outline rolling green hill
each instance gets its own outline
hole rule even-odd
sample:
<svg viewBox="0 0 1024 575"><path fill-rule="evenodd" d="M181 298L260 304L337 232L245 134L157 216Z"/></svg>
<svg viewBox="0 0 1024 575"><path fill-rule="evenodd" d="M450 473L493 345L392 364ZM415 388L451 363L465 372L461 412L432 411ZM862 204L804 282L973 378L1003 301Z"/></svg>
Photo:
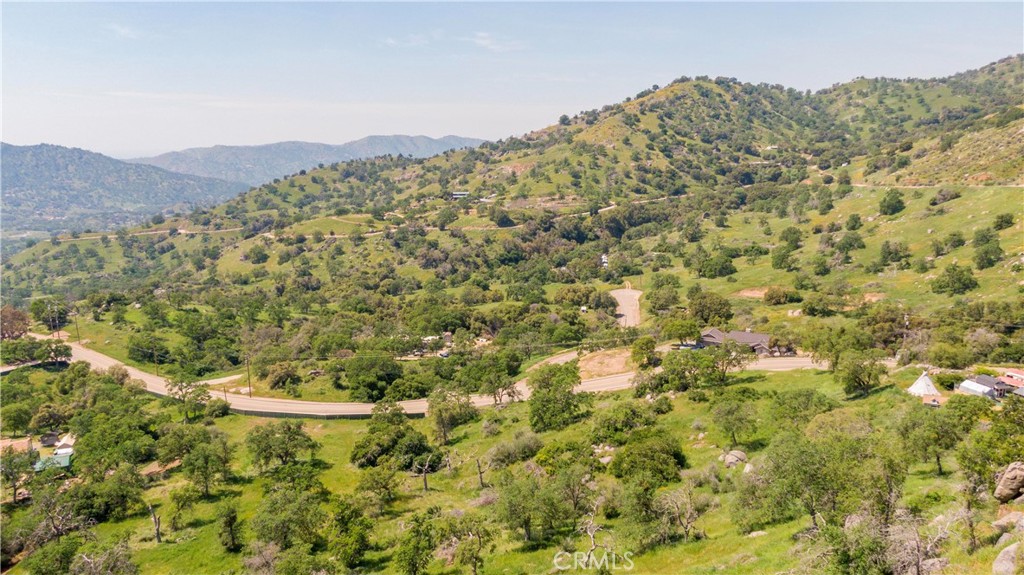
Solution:
<svg viewBox="0 0 1024 575"><path fill-rule="evenodd" d="M636 573L903 573L922 560L947 560L950 572L986 573L1006 542L993 522L1022 505L992 500L995 473L1021 457L1022 401L958 397L936 410L901 391L928 368L946 397L961 379L1024 363L1024 197L1019 150L1021 88L1020 56L940 80L859 80L815 94L728 79L686 78L528 134L428 158L388 157L337 163L267 183L221 204L149 226L51 239L4 260L1 286L6 302L32 312L36 332L62 328L98 351L175 380L184 402L156 402L112 373L90 375L80 367L35 369L5 378L4 431L50 422L80 433L82 484L68 494L107 546L124 540L122 550L147 573L220 572L275 567L278 573L338 572L531 574L552 571L555 553L594 550L592 542L635 553ZM242 383L217 384L203 401L196 380L250 373L256 396L378 403L372 421L305 421L319 454L295 428L287 427L276 460L268 421L217 412L216 392ZM727 348L656 352L709 327L756 331L824 360L823 368L783 372L724 369L743 354ZM573 399L577 363L529 369L562 351L619 360L619 370L661 366L635 375L635 390ZM493 394L529 374L534 397L475 414L459 401L467 394ZM642 289L640 325L622 328L611 289ZM187 457L182 470L137 481L132 465ZM390 410L388 402L430 397L428 418L411 421ZM236 507L244 551L227 551L223 502ZM145 503L183 524L158 544ZM217 460L233 471L215 474L210 495L181 504ZM19 537L35 520L36 504L21 504L9 512ZM14 569L24 572L75 543L50 543ZM730 448L741 448L752 465L724 466Z"/></svg>
<svg viewBox="0 0 1024 575"><path fill-rule="evenodd" d="M485 270L495 281L508 270L530 265L526 260L501 263L504 240L525 248L543 235L572 250L564 256L567 269L603 250L624 251L627 243L650 248L648 239L666 233L674 251L658 256L678 269L685 259L685 235L772 248L778 243L768 232L792 225L812 239L814 226L840 225L850 212L874 219L882 190L854 186L931 185L937 189L912 189L909 207L891 229L915 249L913 256L928 258L929 230L968 217L985 220L986 207L1019 214L1018 189L997 187L1002 183L1020 185L1021 122L1007 103L1020 103L1020 56L974 71L934 81L859 80L811 95L775 86L740 84L733 80L682 79L662 89L646 90L624 102L582 114L530 134L428 159L382 158L341 163L269 183L211 210L202 210L160 228L214 232L210 236L183 234L169 238L152 231L133 237L130 248L97 246L102 262L41 245L9 262L4 282L24 294L63 290L102 270L88 285L128 285L167 273L195 286L198 272L216 269L232 281L268 286L272 277L253 278L250 272L295 273L296 263L282 253L299 255L300 266L325 282L330 276L328 262L337 270L391 261L400 272L422 281L432 276L457 283ZM936 207L927 205L940 186L997 185L986 193L963 187L963 199ZM923 93L926 104L891 131L878 122ZM611 280L641 272L654 258L648 254L621 271L570 275L569 282L596 276ZM860 271L874 256L875 244L838 270L867 284L878 281ZM243 257L255 244L264 244L275 257L257 267ZM421 246L434 246L450 259L442 268L426 265ZM867 150L885 145L897 160L886 169ZM804 245L793 254L809 261L818 250L829 256L828 245ZM954 122L962 134L947 149L940 142L950 129L945 122ZM293 240L326 235L332 249ZM441 218L460 231L458 238L434 229ZM466 265L451 259L453 249L474 252ZM949 112L938 123L918 121L943 109ZM410 234L416 250L388 237ZM750 266L758 276L770 264L763 258ZM1006 259L1009 263L1020 242L1010 241ZM1000 231L1006 245L1019 228ZM373 244L369 261L358 255ZM766 273L783 283L788 274ZM723 228L712 222L719 218L729 221ZM390 230L384 237L364 234Z"/></svg>

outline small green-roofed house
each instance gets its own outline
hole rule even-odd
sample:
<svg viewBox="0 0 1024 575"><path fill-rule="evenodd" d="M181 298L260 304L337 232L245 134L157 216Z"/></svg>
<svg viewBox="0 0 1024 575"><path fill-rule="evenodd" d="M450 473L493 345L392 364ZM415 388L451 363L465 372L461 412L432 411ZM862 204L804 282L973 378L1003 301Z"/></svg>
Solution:
<svg viewBox="0 0 1024 575"><path fill-rule="evenodd" d="M68 454L54 455L49 457L43 458L36 462L34 466L35 471L38 472L51 468L68 469L70 466L72 454Z"/></svg>

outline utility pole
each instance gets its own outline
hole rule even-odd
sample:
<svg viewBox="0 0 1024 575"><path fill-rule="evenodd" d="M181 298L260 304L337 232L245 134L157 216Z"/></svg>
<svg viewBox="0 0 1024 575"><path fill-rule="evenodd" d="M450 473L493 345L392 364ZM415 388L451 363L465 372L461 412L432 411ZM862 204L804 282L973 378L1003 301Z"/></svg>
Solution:
<svg viewBox="0 0 1024 575"><path fill-rule="evenodd" d="M249 362L249 357L247 354L245 359L246 365L247 378L248 390L248 395L251 399L252 396L251 381L251 376Z"/></svg>
<svg viewBox="0 0 1024 575"><path fill-rule="evenodd" d="M78 315L79 315L77 307L75 309L75 320L76 330L77 340L79 344L81 344L80 329L79 330Z"/></svg>

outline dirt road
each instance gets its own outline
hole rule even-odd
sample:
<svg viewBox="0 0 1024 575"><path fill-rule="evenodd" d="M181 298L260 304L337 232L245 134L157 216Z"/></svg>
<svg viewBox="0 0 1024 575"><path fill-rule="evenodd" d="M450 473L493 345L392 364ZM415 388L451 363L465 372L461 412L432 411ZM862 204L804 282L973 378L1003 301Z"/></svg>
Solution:
<svg viewBox="0 0 1024 575"><path fill-rule="evenodd" d="M616 317L620 326L625 327L634 327L640 325L640 308L639 299L643 292L639 290L632 289L631 285L627 282L627 287L610 291L610 295L616 299L618 306Z"/></svg>

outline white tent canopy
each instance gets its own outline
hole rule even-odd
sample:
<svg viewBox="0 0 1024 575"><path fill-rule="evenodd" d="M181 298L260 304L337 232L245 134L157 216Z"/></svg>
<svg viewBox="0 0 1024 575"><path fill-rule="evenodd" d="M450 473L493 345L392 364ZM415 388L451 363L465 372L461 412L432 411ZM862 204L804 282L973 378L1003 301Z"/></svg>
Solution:
<svg viewBox="0 0 1024 575"><path fill-rule="evenodd" d="M912 385L908 388L907 392L912 395L920 397L941 395L928 375L927 372L923 372Z"/></svg>

